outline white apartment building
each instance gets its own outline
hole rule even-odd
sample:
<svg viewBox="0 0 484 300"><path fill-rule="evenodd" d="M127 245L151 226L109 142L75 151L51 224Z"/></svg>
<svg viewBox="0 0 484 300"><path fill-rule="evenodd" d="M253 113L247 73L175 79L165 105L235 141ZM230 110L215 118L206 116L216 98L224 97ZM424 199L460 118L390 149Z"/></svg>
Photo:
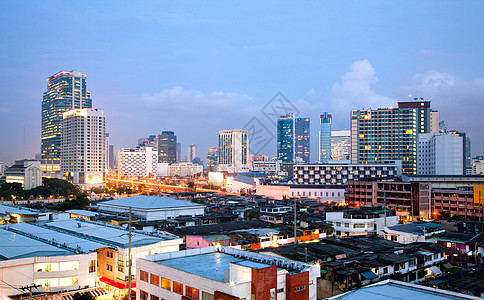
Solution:
<svg viewBox="0 0 484 300"><path fill-rule="evenodd" d="M359 209L361 210L350 210L344 211L326 212L326 222L333 225L334 233L337 237L343 237L359 235L368 235L370 234L383 235L384 226L392 226L398 224L399 218L390 211L387 211L386 221L383 210L374 211Z"/></svg>
<svg viewBox="0 0 484 300"><path fill-rule="evenodd" d="M417 161L417 174L422 175L463 175L464 169L464 137L454 132L449 132L445 133L436 133L418 134Z"/></svg>
<svg viewBox="0 0 484 300"><path fill-rule="evenodd" d="M247 172L249 171L248 156L249 143L248 130L223 130L219 132L219 160L218 171L232 173Z"/></svg>
<svg viewBox="0 0 484 300"><path fill-rule="evenodd" d="M136 299L228 299L276 299L281 300L316 299L317 295L316 279L320 276L320 265L311 265L287 259L220 246L211 246L170 253L158 254L139 259L137 263L137 292Z"/></svg>
<svg viewBox="0 0 484 300"><path fill-rule="evenodd" d="M148 176L151 174L157 175L157 171L158 155L156 151L153 151L153 147L142 147L138 148L122 148L118 153L118 175L137 176L141 177Z"/></svg>
<svg viewBox="0 0 484 300"><path fill-rule="evenodd" d="M280 160L277 160L273 161L253 161L252 164L252 171L255 172L260 172L270 174L277 174L281 171L280 168L281 162Z"/></svg>
<svg viewBox="0 0 484 300"><path fill-rule="evenodd" d="M313 185L290 184L276 184L264 185L256 184L256 194L273 199L281 200L291 198L309 198L317 200L321 203L332 202L342 203L345 199L345 185L332 185L328 184L324 185L312 184Z"/></svg>
<svg viewBox="0 0 484 300"><path fill-rule="evenodd" d="M472 175L484 175L484 156L477 156L472 158L472 163L471 161L472 167Z"/></svg>
<svg viewBox="0 0 484 300"><path fill-rule="evenodd" d="M294 165L293 174L293 180L295 184L303 184L307 185L316 184L333 184L338 185L345 184L349 180L363 180L383 178L392 178L401 174L401 161L391 161L381 164L298 164Z"/></svg>
<svg viewBox="0 0 484 300"><path fill-rule="evenodd" d="M105 187L106 157L106 124L103 110L87 108L85 109L75 109L63 113L61 147L61 170L64 178L83 189L88 190L93 187Z"/></svg>
<svg viewBox="0 0 484 300"><path fill-rule="evenodd" d="M197 164L195 164L190 161L191 162L182 162L174 163L168 166L169 170L169 176L188 177L203 172L203 165Z"/></svg>
<svg viewBox="0 0 484 300"><path fill-rule="evenodd" d="M24 294L15 287L37 285L35 292L46 293L53 293L66 290L77 290L81 288L97 286L97 277L96 270L97 256L96 252L84 252L72 247L36 234L28 231L37 226L24 223L0 227L0 266L0 272L2 283L0 290L0 298Z"/></svg>
<svg viewBox="0 0 484 300"><path fill-rule="evenodd" d="M36 160L19 160L14 162L16 163L10 167L5 171L6 179L6 183L20 183L25 190L28 190L42 185L42 170L41 166L40 161Z"/></svg>

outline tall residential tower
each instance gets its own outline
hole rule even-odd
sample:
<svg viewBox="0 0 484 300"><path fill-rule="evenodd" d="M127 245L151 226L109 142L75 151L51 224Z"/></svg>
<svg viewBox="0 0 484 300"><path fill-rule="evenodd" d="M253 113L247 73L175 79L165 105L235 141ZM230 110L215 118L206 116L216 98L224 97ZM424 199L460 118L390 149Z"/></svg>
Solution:
<svg viewBox="0 0 484 300"><path fill-rule="evenodd" d="M326 112L324 112L320 117L320 140L319 163L328 163L331 159L331 133L332 115Z"/></svg>
<svg viewBox="0 0 484 300"><path fill-rule="evenodd" d="M248 134L248 130L224 130L219 132L219 158L218 171L225 171L230 173L249 172L248 157L248 146L249 148Z"/></svg>

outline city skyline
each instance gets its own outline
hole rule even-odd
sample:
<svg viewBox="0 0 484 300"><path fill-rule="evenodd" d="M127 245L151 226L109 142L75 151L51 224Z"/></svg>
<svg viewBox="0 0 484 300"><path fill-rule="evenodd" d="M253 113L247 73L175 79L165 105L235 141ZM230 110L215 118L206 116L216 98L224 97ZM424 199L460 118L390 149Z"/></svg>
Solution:
<svg viewBox="0 0 484 300"><path fill-rule="evenodd" d="M411 3L401 1L390 4L373 1L349 6L339 3L314 3L293 7L284 2L248 3L241 5L205 5L194 3L190 5L161 3L122 4L113 9L111 4L98 2L42 4L31 1L21 2L5 1L0 4L3 43L0 52L7 59L0 65L0 127L11 129L1 131L0 159L11 165L15 159L32 158L40 152L41 96L46 89L45 80L60 71L78 70L88 75L88 88L96 107L105 110L110 141L118 150L124 147L134 147L138 138L166 130L174 131L183 145L198 144L201 158L205 156L209 148L217 145L217 133L221 130L241 128L256 116L276 136L276 127L261 115L262 108L280 90L301 113L315 121L324 110L332 112L334 130L348 129L351 109L396 107L398 102L420 97L430 101L450 129L466 132L472 141L472 156L482 155L481 96L484 92L483 74L484 58L479 54L484 42L479 32L483 22L480 17L484 5L477 1L446 3L437 7L430 1ZM277 151L274 138L260 153L274 157ZM311 139L311 161L317 161L318 139ZM311 135L318 136L318 122L311 122ZM62 39L51 39L52 27ZM80 32L80 36L69 36L70 31ZM71 26L54 26L65 22Z"/></svg>

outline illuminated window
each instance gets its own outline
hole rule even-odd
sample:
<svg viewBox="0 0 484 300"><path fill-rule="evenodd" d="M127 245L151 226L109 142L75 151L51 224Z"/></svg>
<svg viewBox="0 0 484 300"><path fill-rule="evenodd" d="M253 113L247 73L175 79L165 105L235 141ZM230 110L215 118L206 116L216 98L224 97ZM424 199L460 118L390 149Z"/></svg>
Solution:
<svg viewBox="0 0 484 300"><path fill-rule="evenodd" d="M183 295L183 284L179 283L175 281L173 281L173 292L175 293L179 293L177 294Z"/></svg>
<svg viewBox="0 0 484 300"><path fill-rule="evenodd" d="M96 260L90 260L89 263L89 273L92 273L96 271Z"/></svg>
<svg viewBox="0 0 484 300"><path fill-rule="evenodd" d="M191 286L186 286L186 296L193 299L198 300L199 298L199 290L195 288L189 287Z"/></svg>
<svg viewBox="0 0 484 300"><path fill-rule="evenodd" d="M168 290L171 290L171 280L164 278L162 278L161 281L161 287Z"/></svg>
<svg viewBox="0 0 484 300"><path fill-rule="evenodd" d="M140 271L140 280L147 282L148 282L148 272L141 270Z"/></svg>
<svg viewBox="0 0 484 300"><path fill-rule="evenodd" d="M152 274L150 272L150 283L154 285L159 286L160 282L160 277L158 275Z"/></svg>

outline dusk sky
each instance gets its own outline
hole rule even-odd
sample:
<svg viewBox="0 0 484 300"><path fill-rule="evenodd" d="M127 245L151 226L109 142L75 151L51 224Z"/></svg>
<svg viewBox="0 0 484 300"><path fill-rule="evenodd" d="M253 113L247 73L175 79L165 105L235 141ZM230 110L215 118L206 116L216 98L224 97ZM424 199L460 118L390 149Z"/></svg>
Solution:
<svg viewBox="0 0 484 300"><path fill-rule="evenodd" d="M349 128L350 109L396 107L397 101L408 100L410 95L430 100L432 109L439 111L448 128L466 132L472 138L472 155L482 155L484 134L484 1L280 1L32 1L2 0L0 4L0 160L10 164L16 159L31 158L40 151L40 127L42 94L46 91L48 77L62 70L78 70L88 74L88 86L94 107L105 110L110 141L117 149L136 146L138 138L168 130L174 131L182 145L184 155L189 144L197 144L204 160L209 147L218 146L218 130L243 128L252 120L264 126L269 143L250 150L272 156L276 154L275 125L263 114L263 108L280 91L302 117L311 117L311 159L317 160L319 115L326 111L333 115L333 130Z"/></svg>

